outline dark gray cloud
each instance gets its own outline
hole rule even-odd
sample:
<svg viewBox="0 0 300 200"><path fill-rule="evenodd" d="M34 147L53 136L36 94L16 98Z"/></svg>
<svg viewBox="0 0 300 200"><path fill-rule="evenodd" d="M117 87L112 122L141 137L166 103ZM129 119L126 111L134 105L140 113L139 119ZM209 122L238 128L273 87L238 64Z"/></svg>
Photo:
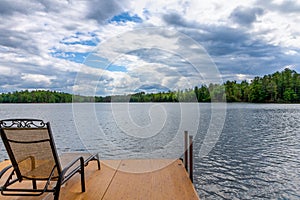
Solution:
<svg viewBox="0 0 300 200"><path fill-rule="evenodd" d="M179 13L175 12L171 12L171 13L166 14L162 16L162 18L167 24L176 26L185 27L190 27L188 28L194 27L195 23L185 20Z"/></svg>
<svg viewBox="0 0 300 200"><path fill-rule="evenodd" d="M200 44L203 45L210 55L216 56L220 56L234 53L242 51L249 50L248 48L253 44L253 40L249 34L243 29L238 29L225 26L207 25L202 25L198 24L199 29L191 29L181 30L181 31L195 40Z"/></svg>
<svg viewBox="0 0 300 200"><path fill-rule="evenodd" d="M23 14L27 15L28 14L32 14L38 11L40 11L48 13L52 12L54 13L63 12L67 11L67 7L71 5L72 5L73 1L64 1L44 0L38 0L40 1L34 0L25 0L27 1L19 0L12 0L14 1L8 0L1 0L0 3L0 15L4 16L7 15L19 14Z"/></svg>
<svg viewBox="0 0 300 200"><path fill-rule="evenodd" d="M57 15L57 12L65 10L63 7L67 5L62 1L58 1L42 0L38 1L32 0L25 1L19 0L9 1L11 0L0 0L0 47L6 47L10 49L10 51L17 51L18 53L22 52L28 56L31 54L35 55L39 55L41 52L38 39L38 38L34 36L41 36L41 33L47 30L47 22L42 22L48 20L45 16L45 18L41 17L41 21L36 20L35 14L40 15L37 13L44 13L47 17L51 11ZM30 22L30 24L26 24L26 22Z"/></svg>
<svg viewBox="0 0 300 200"><path fill-rule="evenodd" d="M264 32L258 32L255 34L251 34L248 32L249 28L237 28L221 25L210 25L185 20L182 16L177 13L167 14L162 18L168 25L175 26L179 30L192 38L206 49L208 53L216 64L222 74L229 74L228 78L235 81L236 77L230 77L230 74L246 74L253 77L258 75L272 73L277 70L281 70L282 66L286 66L292 64L296 64L300 60L297 55L286 55L285 53L286 49L277 45L270 44L260 39L259 36L267 33L272 30L264 30ZM241 25L245 26L249 26L256 21L258 16L263 14L264 10L258 7L252 8L237 7L231 14L230 18Z"/></svg>
<svg viewBox="0 0 300 200"><path fill-rule="evenodd" d="M15 12L28 13L29 11L28 5L26 5L26 1L17 1L4 0L0 1L0 15L11 15L15 13Z"/></svg>
<svg viewBox="0 0 300 200"><path fill-rule="evenodd" d="M167 14L163 16L164 21L169 25L177 27L181 31L209 49L209 53L215 55L220 55L229 54L233 52L238 50L242 43L247 43L251 42L251 38L245 29L239 28L232 28L228 26L220 25L209 25L198 23L193 21L189 21L185 20L182 16L177 13L173 13L171 14Z"/></svg>
<svg viewBox="0 0 300 200"><path fill-rule="evenodd" d="M217 65L222 74L246 74L256 76L262 74L266 74L271 73L277 70L281 67L294 63L289 59L282 59L288 56L284 54L284 50L282 47L269 44L261 40L257 39L252 35L246 33L242 34L235 34L235 31L232 32L230 31L226 33L232 33L232 37L227 38L225 37L223 38L221 32L226 32L227 28L219 27L217 32L210 35L209 39L204 35L198 34L197 41L205 47L208 52L211 56L213 60ZM230 40L235 37L235 41ZM230 78L233 80L236 78Z"/></svg>
<svg viewBox="0 0 300 200"><path fill-rule="evenodd" d="M216 55L216 56L220 55L229 54L238 51L240 51L242 47L243 46L247 43L250 43L250 38L248 34L244 31L239 29L232 28L224 26L208 26L210 27L206 27L202 30L206 30L206 31L202 33L198 33L196 39L200 42L204 44L209 51L211 55Z"/></svg>
<svg viewBox="0 0 300 200"><path fill-rule="evenodd" d="M177 27L182 32L195 40L205 47L208 51L210 55L219 56L230 54L234 52L240 51L247 46L251 45L252 41L251 37L245 29L239 28L233 28L228 26L220 25L209 25L191 22L184 20L182 16L177 13L171 14L166 14L163 18L165 22L169 25ZM174 18L171 16L176 16Z"/></svg>
<svg viewBox="0 0 300 200"><path fill-rule="evenodd" d="M186 27L191 27L192 25L191 23L185 20L182 16L175 12L174 12L172 13L171 13L163 15L163 20L168 24L177 26Z"/></svg>
<svg viewBox="0 0 300 200"><path fill-rule="evenodd" d="M299 14L300 12L300 5L299 1L291 0L287 0L283 1L280 3L274 3L274 0L266 1L257 0L256 4L260 6L263 6L270 11L276 11L285 14L291 14L289 13Z"/></svg>
<svg viewBox="0 0 300 200"><path fill-rule="evenodd" d="M32 38L27 34L22 33L24 32L9 30L5 30L7 31L0 31L0 46L2 46L19 50L22 50L27 53L37 55L39 54L39 49L37 45L33 42L33 38Z"/></svg>
<svg viewBox="0 0 300 200"><path fill-rule="evenodd" d="M56 13L59 12L65 12L63 11L67 12L67 10L65 10L65 8L71 5L73 4L71 3L76 3L76 1L62 1L46 0L39 0L39 2L41 5L43 10L47 13L52 12ZM75 6L77 5L72 5Z"/></svg>
<svg viewBox="0 0 300 200"><path fill-rule="evenodd" d="M20 76L17 76L12 79L11 75L1 74L0 83L1 86L8 85L15 85L19 84L21 80Z"/></svg>
<svg viewBox="0 0 300 200"><path fill-rule="evenodd" d="M92 0L88 2L88 11L87 16L88 18L96 20L99 24L103 24L107 22L107 20L108 20L114 16L126 10L127 5L127 1L123 1L111 0L108 1L104 0Z"/></svg>
<svg viewBox="0 0 300 200"><path fill-rule="evenodd" d="M240 6L236 8L232 11L232 12L230 16L231 19L235 22L243 26L249 26L257 20L257 16L263 15L264 11L263 9L258 7L250 8Z"/></svg>

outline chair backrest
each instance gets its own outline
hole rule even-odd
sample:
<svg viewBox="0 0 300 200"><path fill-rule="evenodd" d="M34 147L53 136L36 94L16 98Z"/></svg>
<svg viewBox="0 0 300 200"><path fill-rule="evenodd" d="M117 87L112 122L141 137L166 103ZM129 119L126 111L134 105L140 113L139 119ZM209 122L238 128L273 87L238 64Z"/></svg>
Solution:
<svg viewBox="0 0 300 200"><path fill-rule="evenodd" d="M23 178L41 180L48 179L51 174L52 170L54 170L53 178L57 178L61 172L61 168L57 152L55 146L49 121L46 123L41 120L37 119L8 119L0 121L0 125L1 137L13 166L16 172L16 174L19 180L22 180Z"/></svg>

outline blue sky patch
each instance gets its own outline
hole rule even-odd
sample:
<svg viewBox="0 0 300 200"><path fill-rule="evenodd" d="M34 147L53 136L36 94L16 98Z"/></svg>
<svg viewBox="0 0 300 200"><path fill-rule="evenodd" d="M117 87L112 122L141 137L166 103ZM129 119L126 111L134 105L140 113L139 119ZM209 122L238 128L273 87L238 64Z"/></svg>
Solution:
<svg viewBox="0 0 300 200"><path fill-rule="evenodd" d="M58 51L54 49L56 51L51 52L51 55L56 58L59 58L71 61L78 63L83 63L89 54L90 53L86 53L70 52L63 52L59 50Z"/></svg>
<svg viewBox="0 0 300 200"><path fill-rule="evenodd" d="M112 64L110 61L105 58L97 56L93 54L90 54L86 60L85 60L84 64L90 67L102 69L109 71L116 72L127 72L127 71L126 67Z"/></svg>
<svg viewBox="0 0 300 200"><path fill-rule="evenodd" d="M127 71L126 67L122 66L114 65L109 65L107 68L108 71L112 71L117 72L117 71L122 72L127 72Z"/></svg>
<svg viewBox="0 0 300 200"><path fill-rule="evenodd" d="M134 15L130 15L129 12L124 12L119 15L117 15L112 18L111 19L109 22L114 22L121 23L119 22L125 23L129 21L138 23L142 23L143 20L136 14Z"/></svg>

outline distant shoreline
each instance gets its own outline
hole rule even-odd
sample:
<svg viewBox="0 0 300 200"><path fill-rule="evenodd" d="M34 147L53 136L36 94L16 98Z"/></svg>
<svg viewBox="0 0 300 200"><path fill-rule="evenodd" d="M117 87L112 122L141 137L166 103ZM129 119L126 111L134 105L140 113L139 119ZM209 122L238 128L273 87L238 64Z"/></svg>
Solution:
<svg viewBox="0 0 300 200"><path fill-rule="evenodd" d="M297 103L285 103L281 102L265 103L246 102L65 102L63 103L0 103L0 105L7 105L11 104L18 105L24 104L25 105L38 105L38 104L42 105L53 104L51 105L60 104L123 104L127 103L132 104L196 104L194 103L201 104L220 104L224 103L229 104L251 104L255 105L256 104L267 105L276 104L281 105L279 104L286 105L295 105L300 104L299 102Z"/></svg>
<svg viewBox="0 0 300 200"><path fill-rule="evenodd" d="M283 71L261 77L255 77L249 84L246 80L239 83L235 81L227 81L222 84L213 84L196 86L188 89L173 91L163 91L155 93L137 92L139 93L130 94L107 96L89 96L77 95L61 92L46 90L27 90L4 93L0 94L0 103L82 103L95 102L99 103L122 102L138 103L151 102L167 102L165 103L189 102L194 103L223 102L232 103L230 102L241 103L268 103L295 104L300 103L300 74L293 70L287 68Z"/></svg>

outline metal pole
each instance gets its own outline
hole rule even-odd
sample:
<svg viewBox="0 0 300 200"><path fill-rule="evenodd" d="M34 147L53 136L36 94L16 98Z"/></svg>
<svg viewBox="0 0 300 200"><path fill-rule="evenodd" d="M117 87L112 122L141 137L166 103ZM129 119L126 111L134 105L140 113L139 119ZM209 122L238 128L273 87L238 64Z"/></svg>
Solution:
<svg viewBox="0 0 300 200"><path fill-rule="evenodd" d="M189 173L191 181L192 183L193 181L193 136L189 136Z"/></svg>
<svg viewBox="0 0 300 200"><path fill-rule="evenodd" d="M184 165L187 171L188 171L188 131L184 131Z"/></svg>

